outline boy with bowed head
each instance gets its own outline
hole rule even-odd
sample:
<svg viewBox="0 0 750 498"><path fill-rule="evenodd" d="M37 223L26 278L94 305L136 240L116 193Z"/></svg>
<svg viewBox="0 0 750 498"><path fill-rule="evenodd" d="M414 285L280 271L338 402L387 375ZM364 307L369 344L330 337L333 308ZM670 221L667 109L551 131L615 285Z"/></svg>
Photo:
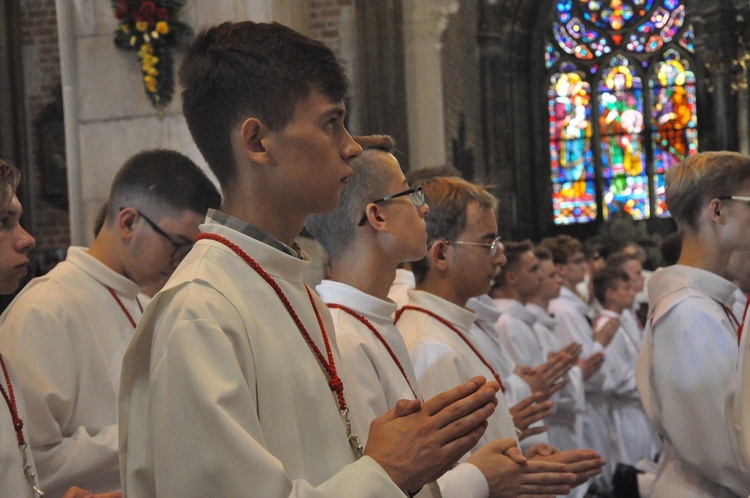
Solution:
<svg viewBox="0 0 750 498"><path fill-rule="evenodd" d="M731 432L726 417L735 399L735 388L730 382L738 357L738 318L733 315L731 307L736 286L724 277L729 259L733 251L750 249L750 206L741 199L750 196L750 157L730 152L704 152L690 157L666 173L666 203L682 237L682 250L677 264L657 270L648 281L649 312L638 360L636 378L644 408L663 440L661 464L652 495L656 498L678 496L716 498L750 495L750 475L736 454L738 435Z"/></svg>
<svg viewBox="0 0 750 498"><path fill-rule="evenodd" d="M223 199L222 210L210 210L198 241L162 291L151 302L130 346L123 365L120 428L124 491L132 496L202 497L206 496L323 497L335 496L388 497L414 493L454 464L483 434L488 416L495 410L497 385L477 376L425 402L402 400L372 422L364 450L351 426L349 407L356 388L343 373L330 314L318 296L304 285L302 276L310 261L294 242L309 214L333 211L352 173L350 162L362 152L344 127L347 80L331 49L282 25L244 22L216 25L199 34L185 53L180 72L184 116L194 140L221 184Z"/></svg>
<svg viewBox="0 0 750 498"><path fill-rule="evenodd" d="M19 376L19 385L26 399L31 447L43 487L49 495L60 496L72 481L96 492L113 492L121 489L118 456L117 406L122 358L142 313L143 304L137 296L143 287L163 283L190 249L206 210L219 205L220 196L213 184L193 161L174 150L149 150L138 153L126 161L116 174L112 183L103 227L89 248L70 246L66 259L45 275L32 280L14 300L0 318L0 347Z"/></svg>
<svg viewBox="0 0 750 498"><path fill-rule="evenodd" d="M357 137L365 151L351 163L354 173L342 195L339 207L329 214L308 216L306 227L326 249L331 257L332 278L321 283L316 289L331 310L346 377L358 387L352 391L350 403L354 428L363 434L376 417L402 398L421 398L420 391L404 342L392 320L397 305L386 297L399 263L419 259L425 255L427 235L423 218L429 210L420 188L410 188L392 151L394 141L388 136ZM441 497L486 497L565 493L573 476L565 473L564 465L527 460L520 455L514 438L505 438L478 448L469 458L436 481Z"/></svg>
<svg viewBox="0 0 750 498"><path fill-rule="evenodd" d="M0 353L0 362L2 374L0 378L0 389L3 399L0 403L0 441L4 442L0 447L0 497L29 498L42 495L33 457L28 447L29 432L23 394L20 390L13 371ZM16 195L16 189L20 179L20 173L15 167L0 159L0 294L9 294L15 291L27 270L29 263L28 253L35 245L34 238L19 224L23 209ZM91 493L76 487L70 487L62 498L94 498ZM103 495L97 495L97 498L117 498L121 496L119 492Z"/></svg>

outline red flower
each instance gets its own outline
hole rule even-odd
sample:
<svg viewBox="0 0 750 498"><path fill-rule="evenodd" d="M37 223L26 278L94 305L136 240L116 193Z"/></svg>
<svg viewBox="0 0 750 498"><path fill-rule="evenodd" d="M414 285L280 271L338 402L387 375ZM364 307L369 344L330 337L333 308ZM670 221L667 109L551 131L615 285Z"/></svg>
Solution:
<svg viewBox="0 0 750 498"><path fill-rule="evenodd" d="M150 1L141 2L140 13L145 20L150 21L155 13L156 9L154 2Z"/></svg>
<svg viewBox="0 0 750 498"><path fill-rule="evenodd" d="M127 10L125 10L121 8L120 8L115 12L115 16L118 20L122 21L125 18L127 14Z"/></svg>
<svg viewBox="0 0 750 498"><path fill-rule="evenodd" d="M167 9L163 7L161 7L156 10L156 15L160 20L164 20L164 21L168 20L169 15Z"/></svg>

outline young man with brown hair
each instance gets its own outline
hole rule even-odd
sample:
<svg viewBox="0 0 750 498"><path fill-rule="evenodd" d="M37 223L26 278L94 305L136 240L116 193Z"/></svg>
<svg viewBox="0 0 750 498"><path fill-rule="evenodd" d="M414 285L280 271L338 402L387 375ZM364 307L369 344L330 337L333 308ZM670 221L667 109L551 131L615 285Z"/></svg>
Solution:
<svg viewBox="0 0 750 498"><path fill-rule="evenodd" d="M477 442L494 407L496 387L477 377L424 403L404 400L373 421L364 450L351 428L348 407L355 388L342 372L331 317L323 301L303 284L302 276L310 261L294 242L309 215L333 211L352 172L349 163L362 152L344 127L348 81L329 47L278 24L260 24L247 21L217 25L199 34L185 53L180 72L184 115L194 140L221 184L223 195L222 210L210 210L197 244L147 310L124 360L120 416L121 468L127 495L145 497L261 496L265 497L398 496L415 492L438 476Z"/></svg>
<svg viewBox="0 0 750 498"><path fill-rule="evenodd" d="M750 195L750 157L730 152L704 152L690 157L666 173L666 202L682 236L682 250L677 264L657 270L648 281L649 313L638 361L637 382L644 408L662 437L663 459L652 496L656 498L678 496L716 498L750 495L750 475L734 451L737 447L738 436L727 429L726 406L731 406L735 391L729 381L738 358L737 348L739 321L730 311L736 285L724 278L730 255L735 251L750 249L750 207L743 199Z"/></svg>

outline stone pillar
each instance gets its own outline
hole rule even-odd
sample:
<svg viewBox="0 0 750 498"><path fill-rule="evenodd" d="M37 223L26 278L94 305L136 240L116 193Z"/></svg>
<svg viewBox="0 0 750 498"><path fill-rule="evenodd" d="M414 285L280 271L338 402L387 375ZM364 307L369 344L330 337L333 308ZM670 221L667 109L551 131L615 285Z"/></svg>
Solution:
<svg viewBox="0 0 750 498"><path fill-rule="evenodd" d="M409 140L410 166L414 169L444 164L446 160L445 128L443 107L444 103L443 91L441 46L441 36L447 24L447 17L458 10L459 4L457 0L432 0L428 2L421 0L403 0L404 24L405 68L408 136Z"/></svg>

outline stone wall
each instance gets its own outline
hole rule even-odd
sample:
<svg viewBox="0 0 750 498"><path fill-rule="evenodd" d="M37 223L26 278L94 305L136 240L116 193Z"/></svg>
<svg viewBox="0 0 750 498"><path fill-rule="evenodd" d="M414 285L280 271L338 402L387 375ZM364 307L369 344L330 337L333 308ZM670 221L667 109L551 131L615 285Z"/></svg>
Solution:
<svg viewBox="0 0 750 498"><path fill-rule="evenodd" d="M154 148L173 148L187 155L205 168L205 163L192 141L180 111L180 100L177 91L173 100L160 117L150 103L143 88L139 61L135 52L122 50L113 45L112 36L117 24L109 1L95 0L70 0L72 23L74 60L62 61L72 66L78 108L65 110L73 113L75 120L74 132L66 140L76 140L80 151L79 161L81 197L70 201L80 203L81 219L70 220L75 232L76 223L82 223L84 243L90 242L92 224L101 205L105 202L110 184L115 172L126 159L140 150ZM305 0L280 0L273 2L258 0L188 0L179 18L197 30L223 21L251 19L257 21L277 20L304 32L308 31L308 6Z"/></svg>
<svg viewBox="0 0 750 498"><path fill-rule="evenodd" d="M460 166L463 160L454 157L454 143L463 151L465 160L469 155L473 162L474 174L466 176L485 177L482 129L480 72L479 65L479 51L477 43L478 14L477 2L462 0L458 11L448 17L448 22L442 37L442 64L444 96L445 139L447 159L449 164ZM464 139L459 138L459 129L463 124L464 130Z"/></svg>
<svg viewBox="0 0 750 498"><path fill-rule="evenodd" d="M24 181L29 182L31 197L24 208L33 215L28 217L32 224L31 228L37 240L34 263L38 270L44 271L64 256L64 250L69 244L70 240L67 211L63 205L52 203L42 198L43 184L42 172L39 165L41 145L35 124L46 112L48 106L53 105L60 82L60 65L56 21L55 0L20 0L20 36L24 91L24 112L26 124L26 138L27 150L21 166L28 174Z"/></svg>

